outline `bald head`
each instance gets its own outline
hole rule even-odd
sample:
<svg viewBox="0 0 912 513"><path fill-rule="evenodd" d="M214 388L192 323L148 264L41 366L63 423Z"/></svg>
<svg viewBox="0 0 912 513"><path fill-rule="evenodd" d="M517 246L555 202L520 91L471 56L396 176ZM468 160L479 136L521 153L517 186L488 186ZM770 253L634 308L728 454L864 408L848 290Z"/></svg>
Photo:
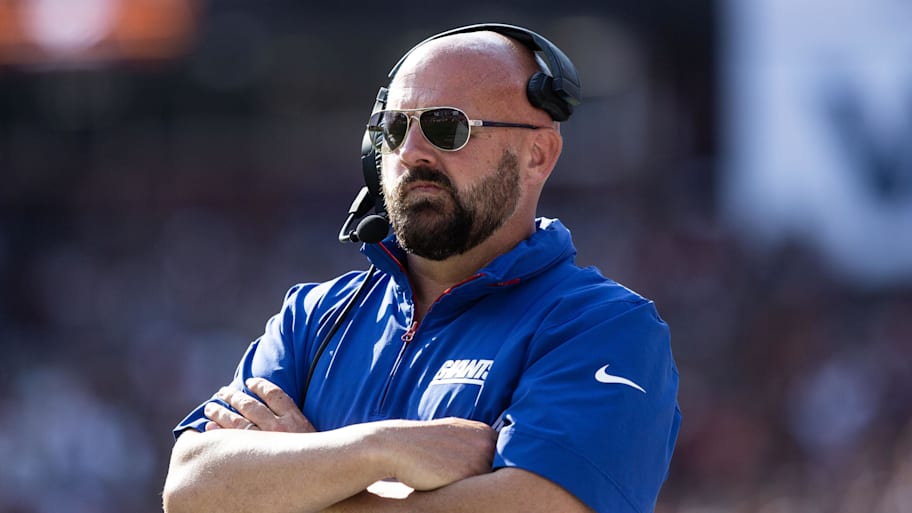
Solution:
<svg viewBox="0 0 912 513"><path fill-rule="evenodd" d="M519 42L492 31L478 31L451 35L432 40L413 50L403 62L390 86L389 108L417 108L432 105L448 105L492 114L499 113L543 125L551 125L550 115L531 105L526 94L527 81L539 68L531 51Z"/></svg>

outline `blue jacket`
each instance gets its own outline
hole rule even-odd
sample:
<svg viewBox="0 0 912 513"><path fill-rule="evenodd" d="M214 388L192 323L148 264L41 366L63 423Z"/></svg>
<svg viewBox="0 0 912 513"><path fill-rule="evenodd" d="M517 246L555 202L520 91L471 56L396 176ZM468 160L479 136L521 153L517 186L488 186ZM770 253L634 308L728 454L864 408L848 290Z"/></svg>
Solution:
<svg viewBox="0 0 912 513"><path fill-rule="evenodd" d="M669 333L651 301L602 276L595 268L578 268L569 231L558 220L538 219L536 233L462 283L444 292L433 304L420 324L415 322L412 290L405 269L405 256L392 237L379 244L364 245L362 250L379 270L318 361L302 410L319 431L381 419L430 419L454 416L482 421L500 429L494 467L518 467L539 474L564 487L597 512L651 512L668 469L680 422L677 400L678 376L670 346ZM261 376L281 386L300 405L303 384L317 347L343 306L366 277L365 271L348 273L328 282L295 285L287 294L282 310L267 323L264 335L252 343L239 364L232 386L242 390L247 377ZM185 428L204 428L203 403L175 428L175 436Z"/></svg>

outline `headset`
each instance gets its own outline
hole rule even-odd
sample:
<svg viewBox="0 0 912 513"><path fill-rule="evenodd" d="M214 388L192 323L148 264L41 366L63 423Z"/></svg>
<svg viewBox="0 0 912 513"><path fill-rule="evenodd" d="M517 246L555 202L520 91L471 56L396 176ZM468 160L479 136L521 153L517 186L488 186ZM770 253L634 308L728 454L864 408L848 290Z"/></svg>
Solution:
<svg viewBox="0 0 912 513"><path fill-rule="evenodd" d="M541 35L519 26L495 23L464 26L436 34L415 45L400 59L388 74L391 83L402 64L410 54L427 42L450 35L479 31L492 31L514 39L533 51L540 68L528 81L526 93L531 104L546 111L554 121L562 122L568 119L581 101L580 81L574 65L560 49ZM340 242L378 243L386 237L390 227L380 184L381 160L380 148L382 135L365 130L362 142L362 152L361 161L365 184L352 202L338 238ZM354 292L336 317L332 325L315 352L301 393L300 406L304 408L307 392L318 362L333 336L341 326L344 319L367 288L377 268L371 265L358 289ZM372 113L385 109L389 85L379 88ZM355 228L351 227L357 219L361 219ZM375 213L367 215L372 208Z"/></svg>
<svg viewBox="0 0 912 513"><path fill-rule="evenodd" d="M491 31L508 37L522 44L533 52L540 67L529 79L526 90L527 96L532 105L547 112L554 121L560 122L568 120L574 109L581 101L581 89L579 77L573 63L557 46L539 34L528 29L513 25L497 23L485 23L464 26L445 31L429 37L414 46L403 55L387 75L391 83L402 64L415 50L430 41L455 34L483 31ZM339 242L353 242L376 243L384 239L389 231L388 216L380 182L381 160L380 147L382 134L366 130L362 139L361 162L365 185L358 194L349 209L348 216L339 233ZM388 85L380 88L374 103L372 114L387 107ZM357 218L362 220L353 228ZM372 208L373 215L367 215Z"/></svg>

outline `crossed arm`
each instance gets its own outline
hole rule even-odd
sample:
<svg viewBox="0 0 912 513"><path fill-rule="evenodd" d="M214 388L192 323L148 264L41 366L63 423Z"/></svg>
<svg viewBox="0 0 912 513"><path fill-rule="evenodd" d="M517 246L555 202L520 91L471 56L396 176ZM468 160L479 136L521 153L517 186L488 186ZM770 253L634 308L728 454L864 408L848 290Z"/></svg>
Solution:
<svg viewBox="0 0 912 513"><path fill-rule="evenodd" d="M433 512L584 512L591 511L567 491L544 478L520 469L508 468L490 472L497 435L487 424L456 418L427 421L391 420L358 424L318 433L282 389L263 379L251 379L246 385L264 401L260 402L242 393L224 389L218 394L241 414L236 414L213 403L206 408L209 421L204 434L189 430L176 441L163 495L166 513L240 512L255 511L264 513L353 512L395 512L410 511ZM364 491L373 483L390 477L416 490L403 499L388 499ZM254 429L243 429L253 423Z"/></svg>

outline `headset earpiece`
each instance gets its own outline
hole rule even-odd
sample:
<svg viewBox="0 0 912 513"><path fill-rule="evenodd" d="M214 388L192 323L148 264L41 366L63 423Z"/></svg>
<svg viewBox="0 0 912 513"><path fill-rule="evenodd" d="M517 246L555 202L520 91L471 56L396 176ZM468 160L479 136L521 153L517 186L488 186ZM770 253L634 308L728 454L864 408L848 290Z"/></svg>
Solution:
<svg viewBox="0 0 912 513"><path fill-rule="evenodd" d="M573 112L573 105L565 101L560 97L554 94L553 85L554 79L543 72L540 71L533 74L528 83L527 88L527 96L531 104L547 112L554 121L561 122L566 121Z"/></svg>
<svg viewBox="0 0 912 513"><path fill-rule="evenodd" d="M382 188L380 182L380 169L382 156L378 150L381 143L379 139L381 135L377 133L371 133L366 129L362 141L362 155L361 159L362 171L366 186L374 200L374 209L377 214L382 215L386 213L385 202L382 195Z"/></svg>
<svg viewBox="0 0 912 513"><path fill-rule="evenodd" d="M378 132L371 132L365 128L361 149L362 155L361 159L363 176L367 187L374 200L374 212L378 215L386 217L386 205L383 197L380 176L382 155L379 150L382 143L382 134ZM388 91L387 87L381 87L378 91L372 113L385 109L387 101Z"/></svg>

